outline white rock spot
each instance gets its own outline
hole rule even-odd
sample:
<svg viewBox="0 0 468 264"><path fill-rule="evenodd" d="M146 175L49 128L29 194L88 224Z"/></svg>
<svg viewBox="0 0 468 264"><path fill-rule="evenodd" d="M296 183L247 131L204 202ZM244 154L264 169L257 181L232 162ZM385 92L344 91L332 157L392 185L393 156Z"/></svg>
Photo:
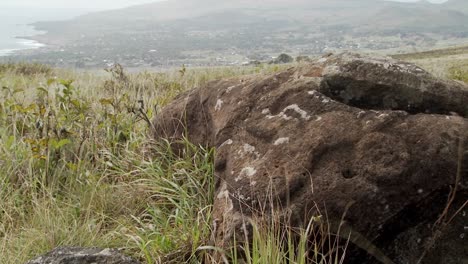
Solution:
<svg viewBox="0 0 468 264"><path fill-rule="evenodd" d="M286 120L289 120L294 119L292 117L288 116L284 113L283 112L278 115L278 116Z"/></svg>
<svg viewBox="0 0 468 264"><path fill-rule="evenodd" d="M109 249L106 249L102 250L99 254L99 255L106 256L111 256L112 254L111 250Z"/></svg>
<svg viewBox="0 0 468 264"><path fill-rule="evenodd" d="M283 137L285 138L280 138L275 141L274 144L276 146L284 144L289 143L289 138L287 137Z"/></svg>
<svg viewBox="0 0 468 264"><path fill-rule="evenodd" d="M227 145L232 145L233 144L233 140L231 139L229 139L227 140L218 147L220 148Z"/></svg>
<svg viewBox="0 0 468 264"><path fill-rule="evenodd" d="M362 118L362 116L363 116L367 113L364 111L360 111L357 116L357 118Z"/></svg>
<svg viewBox="0 0 468 264"><path fill-rule="evenodd" d="M255 175L257 171L254 168L250 167L245 167L247 168L243 168L240 174L244 176L244 175L248 177L251 177Z"/></svg>
<svg viewBox="0 0 468 264"><path fill-rule="evenodd" d="M235 180L237 182L244 178L246 176L250 178L251 177L255 175L257 171L255 168L251 167L246 167L242 169L239 175Z"/></svg>
<svg viewBox="0 0 468 264"><path fill-rule="evenodd" d="M217 196L218 199L229 198L229 192L226 190L219 192Z"/></svg>
<svg viewBox="0 0 468 264"><path fill-rule="evenodd" d="M292 110L299 114L303 119L308 120L310 119L310 117L307 113L307 112L301 109L297 104L292 104L294 105L287 106L283 111L281 114L284 115L287 110Z"/></svg>
<svg viewBox="0 0 468 264"><path fill-rule="evenodd" d="M243 149L245 153L254 153L255 151L255 147L249 144L244 144Z"/></svg>
<svg viewBox="0 0 468 264"><path fill-rule="evenodd" d="M226 92L229 93L237 86L233 85L235 86L231 86L227 88Z"/></svg>
<svg viewBox="0 0 468 264"><path fill-rule="evenodd" d="M229 191L227 189L227 184L224 182L222 186L220 191L217 196L217 199L228 199L229 197Z"/></svg>
<svg viewBox="0 0 468 264"><path fill-rule="evenodd" d="M216 104L215 107L215 111L217 111L221 110L222 106L224 102L222 100L218 99Z"/></svg>

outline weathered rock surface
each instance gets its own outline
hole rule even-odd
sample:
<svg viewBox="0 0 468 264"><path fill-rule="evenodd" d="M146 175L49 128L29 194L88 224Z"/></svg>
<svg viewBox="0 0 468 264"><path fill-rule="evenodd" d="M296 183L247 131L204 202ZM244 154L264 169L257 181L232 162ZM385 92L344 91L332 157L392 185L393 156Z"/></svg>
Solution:
<svg viewBox="0 0 468 264"><path fill-rule="evenodd" d="M53 250L45 255L37 258L27 263L28 264L139 264L139 262L127 256L122 255L118 250L110 249L86 248L70 247L72 248L62 247Z"/></svg>
<svg viewBox="0 0 468 264"><path fill-rule="evenodd" d="M230 245L235 233L238 240L245 229L242 225L263 217L280 216L294 227L305 227L311 217L326 211L329 221L333 223L340 220L346 210L345 222L352 230L369 241L396 263L416 263L430 240L433 225L445 207L450 190L455 186L459 156L459 141L468 137L468 87L460 83L437 79L416 66L387 58L375 58L346 53L322 58L310 64L269 76L253 76L215 81L205 86L181 95L155 118L153 136L174 141L181 139L185 132L193 143L218 148L215 160L216 192L214 208L216 246ZM463 263L468 260L467 238L463 236L468 218L465 208L450 225L447 232L428 254L422 263ZM458 183L458 194L452 204L461 206L468 196L466 167L459 172L463 178ZM347 263L378 263L376 259L350 246ZM446 115L452 111L459 114ZM453 206L450 213L458 209ZM463 163L467 161L466 152Z"/></svg>
<svg viewBox="0 0 468 264"><path fill-rule="evenodd" d="M468 93L465 85L455 81L438 79L417 66L412 64L388 58L378 58L346 53L341 55L322 59L318 65L322 70L318 72L324 76L321 85L321 92L337 100L353 106L368 109L384 109L403 110L413 113L430 113L447 114L455 112L464 117L468 117Z"/></svg>

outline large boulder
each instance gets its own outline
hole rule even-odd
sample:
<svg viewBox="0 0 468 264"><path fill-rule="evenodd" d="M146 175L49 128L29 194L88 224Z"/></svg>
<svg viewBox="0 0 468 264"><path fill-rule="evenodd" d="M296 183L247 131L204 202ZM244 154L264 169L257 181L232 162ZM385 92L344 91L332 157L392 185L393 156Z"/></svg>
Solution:
<svg viewBox="0 0 468 264"><path fill-rule="evenodd" d="M436 78L416 65L388 58L379 58L349 53L345 53L335 57L323 58L318 62L319 72L323 77L321 84L321 93L353 106L368 109L381 109L404 110L410 113L428 113L449 114L455 112L464 117L468 117L468 93L465 85L459 82L448 80L444 80Z"/></svg>
<svg viewBox="0 0 468 264"><path fill-rule="evenodd" d="M415 65L386 58L377 58L345 53L321 58L308 65L303 65L269 76L251 76L215 81L179 96L154 119L153 138L177 142L185 134L194 144L217 148L215 160L216 192L214 206L214 244L221 247L230 246L234 236L238 240L250 229L245 226L265 218L278 217L294 227L306 227L312 216L325 215L330 225L343 223L352 234L346 263L378 263L377 259L391 263L417 263L420 256L425 256L422 263L461 263L468 260L467 240L463 235L468 217L463 210L448 224L441 224L435 241L433 226L443 212L453 215L468 198L466 170L466 154L460 158L467 146L468 128L468 88L465 84L437 79ZM450 190L458 190L449 210L445 210ZM181 151L181 146L175 143L174 151ZM426 250L434 245L435 250Z"/></svg>
<svg viewBox="0 0 468 264"><path fill-rule="evenodd" d="M118 250L112 249L87 248L71 247L60 247L46 254L28 262L27 264L138 264L141 263L127 256L122 255Z"/></svg>

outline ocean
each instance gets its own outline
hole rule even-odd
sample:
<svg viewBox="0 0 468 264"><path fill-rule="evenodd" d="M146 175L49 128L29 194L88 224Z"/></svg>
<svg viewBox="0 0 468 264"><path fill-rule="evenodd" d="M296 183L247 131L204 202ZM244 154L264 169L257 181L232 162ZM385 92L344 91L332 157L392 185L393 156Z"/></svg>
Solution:
<svg viewBox="0 0 468 264"><path fill-rule="evenodd" d="M20 39L21 36L26 37L46 33L33 29L35 28L29 24L40 21L56 21L72 19L77 16L97 10L83 9L68 9L46 8L2 8L0 3L0 56L6 56L14 54L15 51L27 49L34 49L45 46L44 45L35 41L26 39Z"/></svg>

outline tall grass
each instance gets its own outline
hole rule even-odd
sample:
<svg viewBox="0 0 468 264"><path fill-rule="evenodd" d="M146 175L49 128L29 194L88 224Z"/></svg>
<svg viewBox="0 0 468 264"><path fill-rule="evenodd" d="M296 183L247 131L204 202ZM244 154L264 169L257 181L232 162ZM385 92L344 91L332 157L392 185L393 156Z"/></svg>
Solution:
<svg viewBox="0 0 468 264"><path fill-rule="evenodd" d="M213 150L200 148L184 141L185 151L183 156L174 155L168 143L149 141L147 121L177 94L213 79L252 73L271 72L279 70L277 66L263 66L252 68L183 69L159 73L143 72L129 75L117 66L104 74L80 73L27 64L17 65L9 64L0 66L0 169L0 264L23 263L58 246L70 245L124 248L131 255L147 263L168 262L178 263L186 261L199 262L200 258L196 253L199 248L207 245L211 226L211 211L213 192Z"/></svg>
<svg viewBox="0 0 468 264"><path fill-rule="evenodd" d="M344 263L346 252L348 238L341 239L339 233L330 229L330 225L320 216L311 218L306 228L295 228L282 224L280 219L274 217L270 220L258 219L252 225L252 239L244 238L241 247L233 248L230 256L235 264L240 260L248 264L264 264L271 263L286 264L290 263L301 264L340 264Z"/></svg>
<svg viewBox="0 0 468 264"><path fill-rule="evenodd" d="M23 263L58 246L89 246L122 248L129 254L146 263L198 263L214 261L241 263L342 263L343 245L333 244L327 247L324 241L332 232L314 218L304 231L279 226L277 220L253 227L252 240L233 250L219 249L210 246L212 200L214 191L213 166L214 150L191 145L188 138L181 143L184 147L183 155L174 155L168 142L152 142L148 137L148 121L178 94L214 79L254 73L269 73L282 69L275 65L237 68L181 69L161 73L143 72L128 75L119 66L99 74L52 69L38 65L0 65L0 264ZM214 258L221 253L223 259Z"/></svg>
<svg viewBox="0 0 468 264"><path fill-rule="evenodd" d="M453 66L449 69L450 78L464 82L468 84L468 59L463 65Z"/></svg>

